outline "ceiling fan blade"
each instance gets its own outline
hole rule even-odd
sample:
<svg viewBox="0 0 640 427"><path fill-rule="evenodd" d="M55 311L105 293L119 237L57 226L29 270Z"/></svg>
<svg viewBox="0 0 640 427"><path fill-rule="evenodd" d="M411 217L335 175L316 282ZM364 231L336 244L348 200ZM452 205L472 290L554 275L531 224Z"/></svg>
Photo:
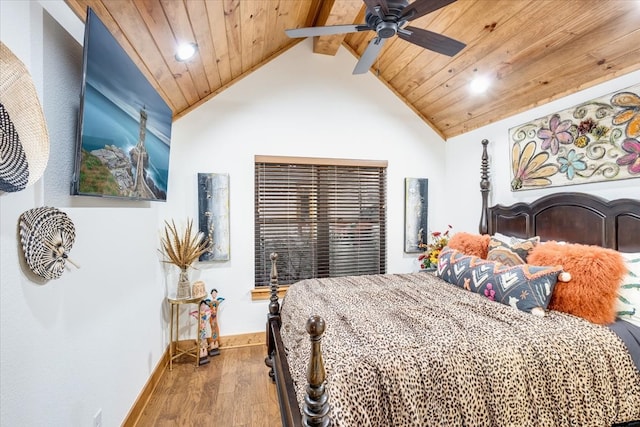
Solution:
<svg viewBox="0 0 640 427"><path fill-rule="evenodd" d="M362 31L371 30L367 25L336 25L334 26L308 27L304 28L292 29L285 30L285 33L291 38L311 37L318 36L333 35L347 33L352 33Z"/></svg>
<svg viewBox="0 0 640 427"><path fill-rule="evenodd" d="M413 20L439 9L447 5L456 1L457 0L416 0L416 1L404 8L403 12L400 18L402 20Z"/></svg>
<svg viewBox="0 0 640 427"><path fill-rule="evenodd" d="M417 45L436 52L449 56L454 56L466 46L466 44L443 35L419 28L409 26L402 29L398 30L398 36L403 39Z"/></svg>
<svg viewBox="0 0 640 427"><path fill-rule="evenodd" d="M367 72L372 66L381 50L384 43L386 39L375 37L370 42L366 49L363 53L355 67L352 74L362 74Z"/></svg>
<svg viewBox="0 0 640 427"><path fill-rule="evenodd" d="M389 13L388 10L387 0L363 0L366 5L367 9L373 12L376 11L376 8L379 7L380 13L377 15L381 17L379 18L384 18ZM382 16L379 15L382 14Z"/></svg>

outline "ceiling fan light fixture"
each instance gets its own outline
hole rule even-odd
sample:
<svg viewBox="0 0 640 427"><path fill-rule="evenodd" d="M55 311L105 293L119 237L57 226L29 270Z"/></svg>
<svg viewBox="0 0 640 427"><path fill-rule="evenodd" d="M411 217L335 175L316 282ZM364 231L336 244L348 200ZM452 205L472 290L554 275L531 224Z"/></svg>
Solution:
<svg viewBox="0 0 640 427"><path fill-rule="evenodd" d="M378 24L376 28L377 35L382 38L389 38L397 34L398 28L397 24L392 22L385 22L383 21Z"/></svg>
<svg viewBox="0 0 640 427"><path fill-rule="evenodd" d="M197 50L197 44L193 43L183 43L178 46L176 52L175 57L177 61L182 62L186 61L192 58L196 54Z"/></svg>
<svg viewBox="0 0 640 427"><path fill-rule="evenodd" d="M477 76L470 82L469 87L470 91L475 94L480 94L485 93L491 84L491 80L485 76Z"/></svg>
<svg viewBox="0 0 640 427"><path fill-rule="evenodd" d="M405 26L408 22L440 9L457 0L416 0L409 4L409 0L364 0L366 7L365 19L366 25L335 25L289 29L285 30L287 36L297 38L372 31L376 32L376 37L372 38L362 54L352 74L363 74L369 71L381 50L384 41L392 37L396 36L415 45L443 55L454 56L460 52L466 45L445 35L417 27Z"/></svg>

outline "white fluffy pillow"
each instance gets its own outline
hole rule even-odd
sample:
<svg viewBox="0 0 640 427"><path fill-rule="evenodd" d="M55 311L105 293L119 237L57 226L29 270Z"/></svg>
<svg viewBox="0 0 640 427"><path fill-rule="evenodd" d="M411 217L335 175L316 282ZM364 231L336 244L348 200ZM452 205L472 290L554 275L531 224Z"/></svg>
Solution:
<svg viewBox="0 0 640 427"><path fill-rule="evenodd" d="M627 273L623 278L618 293L618 298L616 307L617 315L620 319L627 321L640 327L640 253L621 253L624 259L627 269Z"/></svg>

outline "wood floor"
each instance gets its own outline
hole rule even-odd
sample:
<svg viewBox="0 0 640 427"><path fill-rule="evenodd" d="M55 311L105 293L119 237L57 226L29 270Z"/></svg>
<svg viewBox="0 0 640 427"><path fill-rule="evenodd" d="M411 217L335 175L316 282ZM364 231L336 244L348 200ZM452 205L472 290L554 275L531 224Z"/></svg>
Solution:
<svg viewBox="0 0 640 427"><path fill-rule="evenodd" d="M256 346L222 349L220 355L211 358L208 364L196 368L191 359L186 358L178 363L174 362L172 371L166 370L141 416L136 426L173 426L268 427L282 427L275 388L268 376L268 369L264 363L267 348L262 345Z"/></svg>

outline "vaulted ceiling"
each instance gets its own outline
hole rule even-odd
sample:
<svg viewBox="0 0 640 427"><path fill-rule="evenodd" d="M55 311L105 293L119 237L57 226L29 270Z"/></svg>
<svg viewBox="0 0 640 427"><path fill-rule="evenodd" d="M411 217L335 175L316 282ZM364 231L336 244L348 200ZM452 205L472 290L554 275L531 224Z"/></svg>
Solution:
<svg viewBox="0 0 640 427"><path fill-rule="evenodd" d="M640 0L459 0L412 21L412 26L443 34L467 44L461 52L451 58L425 49L394 36L387 40L370 71L445 139L464 133L585 88L640 69ZM364 23L366 8L362 0L64 0L84 22L87 6L91 7L170 106L177 119L286 51L301 40L286 37L284 30L300 27ZM349 34L314 37L314 54L335 55L341 45L359 59L375 34L372 30ZM200 53L186 64L175 59L176 44L181 41L196 42ZM493 81L486 94L472 95L469 91L470 80L480 75L489 77Z"/></svg>

